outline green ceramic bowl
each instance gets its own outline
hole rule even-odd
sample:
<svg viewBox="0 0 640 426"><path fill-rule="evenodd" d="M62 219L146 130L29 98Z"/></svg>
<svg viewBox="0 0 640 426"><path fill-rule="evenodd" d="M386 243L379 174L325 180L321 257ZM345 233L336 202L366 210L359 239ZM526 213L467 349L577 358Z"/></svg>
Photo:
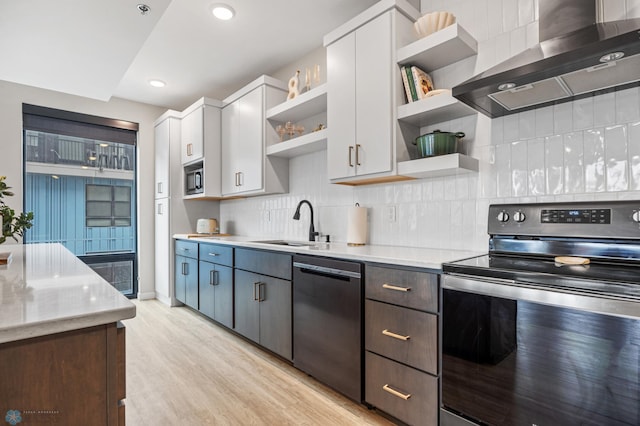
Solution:
<svg viewBox="0 0 640 426"><path fill-rule="evenodd" d="M434 132L420 136L412 143L417 146L420 158L457 153L457 148L458 140L464 137L465 133L459 132L455 133L451 132L442 132L436 129Z"/></svg>

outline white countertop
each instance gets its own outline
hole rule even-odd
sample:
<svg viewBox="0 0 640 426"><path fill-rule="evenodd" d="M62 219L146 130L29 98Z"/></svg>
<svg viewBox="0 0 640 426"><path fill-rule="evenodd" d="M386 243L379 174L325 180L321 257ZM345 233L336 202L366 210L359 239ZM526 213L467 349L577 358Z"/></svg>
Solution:
<svg viewBox="0 0 640 426"><path fill-rule="evenodd" d="M0 265L0 343L18 340L115 322L135 316L136 310L135 305L63 246L59 244L27 244L23 245L0 245L0 252L12 252L12 261L7 265Z"/></svg>
<svg viewBox="0 0 640 426"><path fill-rule="evenodd" d="M312 244L308 246L291 246L262 243L258 241L269 241L269 238L234 236L227 237L219 236L188 237L192 234L176 234L173 238L201 242L206 242L220 244L226 244L240 247L255 248L293 253L332 257L350 260L381 263L385 264L441 270L443 263L480 255L485 253L469 251L421 248L395 246L370 245L358 246L349 246L345 243L312 243L303 241L299 243Z"/></svg>

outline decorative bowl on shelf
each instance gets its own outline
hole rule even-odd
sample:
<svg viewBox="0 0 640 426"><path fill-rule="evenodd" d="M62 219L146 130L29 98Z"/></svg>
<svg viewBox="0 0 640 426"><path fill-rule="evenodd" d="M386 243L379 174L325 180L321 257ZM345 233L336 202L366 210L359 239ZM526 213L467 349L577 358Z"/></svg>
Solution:
<svg viewBox="0 0 640 426"><path fill-rule="evenodd" d="M429 157L456 153L457 151L458 140L466 135L462 132L455 133L451 132L442 132L439 130L434 130L433 132L420 136L413 141L413 144L417 146L420 158L424 158Z"/></svg>
<svg viewBox="0 0 640 426"><path fill-rule="evenodd" d="M456 18L452 13L446 12L432 12L424 15L417 20L414 24L414 28L419 37L425 37L444 28L451 25L456 22Z"/></svg>

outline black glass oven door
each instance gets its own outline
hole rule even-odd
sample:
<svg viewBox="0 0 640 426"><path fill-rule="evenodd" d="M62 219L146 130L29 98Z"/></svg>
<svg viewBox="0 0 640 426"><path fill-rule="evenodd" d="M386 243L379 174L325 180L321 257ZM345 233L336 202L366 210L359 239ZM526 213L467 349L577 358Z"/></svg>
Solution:
<svg viewBox="0 0 640 426"><path fill-rule="evenodd" d="M534 302L497 297L448 289L443 289L443 316L442 403L445 409L465 418L484 424L510 426L519 425L640 425L640 320L593 313Z"/></svg>

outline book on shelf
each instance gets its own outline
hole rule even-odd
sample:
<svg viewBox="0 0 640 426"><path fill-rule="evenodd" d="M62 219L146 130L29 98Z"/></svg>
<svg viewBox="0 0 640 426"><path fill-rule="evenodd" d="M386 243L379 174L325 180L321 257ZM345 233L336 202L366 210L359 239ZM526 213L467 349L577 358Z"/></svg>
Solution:
<svg viewBox="0 0 640 426"><path fill-rule="evenodd" d="M403 66L401 69L403 84L408 103L411 102L426 98L428 92L434 90L432 79L426 72L415 66Z"/></svg>
<svg viewBox="0 0 640 426"><path fill-rule="evenodd" d="M434 90L433 82L430 76L425 72L416 66L412 66L411 69L415 87L417 93L418 99L422 99L426 98L427 93Z"/></svg>

